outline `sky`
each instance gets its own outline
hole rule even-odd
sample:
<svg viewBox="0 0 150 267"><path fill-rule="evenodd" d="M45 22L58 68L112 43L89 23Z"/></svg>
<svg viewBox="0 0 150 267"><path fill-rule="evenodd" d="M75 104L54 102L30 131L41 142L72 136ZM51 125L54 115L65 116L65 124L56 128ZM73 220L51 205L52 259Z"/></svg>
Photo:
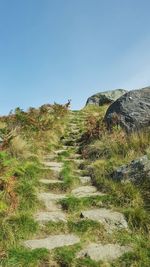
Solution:
<svg viewBox="0 0 150 267"><path fill-rule="evenodd" d="M0 115L7 114L12 109L19 106L25 110L29 107L37 107L46 103L66 103L68 99L72 99L72 109L79 109L83 107L88 97L98 92L120 88L124 88L129 90L150 85L150 22L149 18L150 0L12 0L0 0Z"/></svg>

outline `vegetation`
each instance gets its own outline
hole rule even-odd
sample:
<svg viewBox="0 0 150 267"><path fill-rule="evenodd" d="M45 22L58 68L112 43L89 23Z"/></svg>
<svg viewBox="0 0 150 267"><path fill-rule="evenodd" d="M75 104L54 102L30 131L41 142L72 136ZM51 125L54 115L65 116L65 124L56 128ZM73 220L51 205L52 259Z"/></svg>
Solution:
<svg viewBox="0 0 150 267"><path fill-rule="evenodd" d="M37 250L31 251L21 247L21 240L31 237L39 230L39 225L33 220L33 212L38 208L39 204L37 197L37 192L39 184L39 178L46 176L46 170L44 171L41 162L42 156L54 147L58 146L58 142L64 131L68 112L65 106L55 104L53 105L44 105L38 109L30 108L27 113L17 107L13 114L13 112L6 116L0 118L0 135L1 139L0 148L0 170L1 174L0 179L0 259L0 265L8 267L11 266L39 266L42 259L46 260L48 254L46 250Z"/></svg>
<svg viewBox="0 0 150 267"><path fill-rule="evenodd" d="M127 135L117 125L109 132L104 125L103 119L107 106L99 107L95 107L89 106L80 111L72 112L68 112L66 107L56 104L52 105L44 105L38 109L30 108L27 113L18 108L8 116L0 118L0 135L2 139L0 146L0 169L1 173L0 184L0 265L6 267L13 267L17 266L24 267L43 267L49 266L72 267L86 267L90 266L95 267L150 267L150 245L149 241L150 225L150 218L149 209L150 205L149 196L149 183L146 179L140 187L133 184L131 182L123 183L113 181L110 177L114 170L124 164L145 154L150 155L150 132L144 132ZM48 178L54 175L52 171L44 169L42 163L42 157L48 153L54 152L56 148L61 149L60 138L64 143L68 141L68 145L75 145L75 148L69 148L65 151L60 152L57 157L57 161L63 162L63 168L58 178L64 183L54 183L45 185L47 191L62 193L66 192L67 198L58 201L62 208L66 212L67 222L49 222L44 225L39 225L33 218L33 212L37 210L40 204L37 198L37 192L39 188L39 178ZM77 253L90 242L113 243L117 243L121 245L131 245L132 251L124 255L111 263L101 262L96 263L88 257L81 259L76 258ZM66 234L73 233L80 237L81 242L76 245L55 249L50 252L45 249L28 250L21 245L22 240L34 237L37 233L41 237L45 237L51 234ZM82 217L82 211L87 209L100 208L99 207L112 209L123 213L129 225L129 231L122 230L118 230L108 233L103 225L93 220L86 219ZM77 198L71 194L71 190L81 184L78 175L90 175L92 179L92 184L96 186L104 195ZM81 152L85 161L80 166L80 173L78 173L77 165L72 158L74 151ZM66 126L69 115L72 127L76 126L79 131L72 134Z"/></svg>
<svg viewBox="0 0 150 267"><path fill-rule="evenodd" d="M91 126L86 128L86 131L81 138L82 146L81 150L84 157L90 165L90 172L94 184L102 191L111 196L109 200L109 204L124 214L128 222L131 232L130 234L126 233L125 234L115 235L114 239L121 243L131 244L132 247L134 247L133 252L128 253L110 265L114 267L127 266L146 267L150 266L149 242L150 224L150 217L149 208L150 204L149 189L149 184L145 177L142 185L136 186L130 182L122 183L113 181L110 177L113 172L116 168L129 162L134 159L147 154L149 157L150 132L146 131L139 133L135 133L127 135L122 131L120 127L115 126L111 132L107 130L103 122L104 113L106 107L86 107L86 110L89 114L86 124Z"/></svg>

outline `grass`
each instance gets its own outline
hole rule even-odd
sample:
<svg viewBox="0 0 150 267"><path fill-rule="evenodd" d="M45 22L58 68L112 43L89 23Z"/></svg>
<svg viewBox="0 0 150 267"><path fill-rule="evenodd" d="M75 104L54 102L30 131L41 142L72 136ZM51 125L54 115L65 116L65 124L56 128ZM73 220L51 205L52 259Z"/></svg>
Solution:
<svg viewBox="0 0 150 267"><path fill-rule="evenodd" d="M83 259L78 259L75 266L78 267L98 267L103 266L99 264L101 263L98 263L88 257L87 257Z"/></svg>
<svg viewBox="0 0 150 267"><path fill-rule="evenodd" d="M111 201L112 196L103 195L105 196L98 196L78 198L71 196L65 199L60 200L59 202L62 206L63 210L70 212L80 211L81 209L85 209L93 207L97 207L101 206L104 201L105 205L109 204Z"/></svg>
<svg viewBox="0 0 150 267"><path fill-rule="evenodd" d="M75 176L75 166L73 162L66 161L65 163L64 161L64 166L61 172L60 171L60 176L63 182L62 187L62 191L70 191L73 187L79 183L79 179Z"/></svg>
<svg viewBox="0 0 150 267"><path fill-rule="evenodd" d="M30 148L26 141L19 135L16 136L11 140L9 150L12 156L23 159L26 159L30 157L31 155Z"/></svg>
<svg viewBox="0 0 150 267"><path fill-rule="evenodd" d="M150 266L149 240L150 226L149 206L150 201L149 192L149 184L145 177L142 185L136 186L131 182L124 183L116 182L111 179L110 178L115 169L137 158L147 154L149 157L150 132L146 131L139 133L134 133L127 135L119 128L115 127L111 133L107 131L103 123L104 111L104 107L100 108L100 112L96 106L96 108L91 106L92 107L86 107L86 110L89 114L89 118L91 122L90 126L86 128L86 132L83 136L83 145L81 150L83 155L91 164L90 173L93 183L97 186L99 190L111 196L110 201L110 205L124 214L130 229L129 233L125 233L122 231L113 237L114 241L119 243L128 245L129 243L133 247L133 251L124 255L108 266L119 267L125 266L126 267L132 266L139 267L146 267ZM97 121L93 120L90 116L94 114L96 109L97 115Z"/></svg>
<svg viewBox="0 0 150 267"><path fill-rule="evenodd" d="M5 259L0 260L0 263L2 267L35 267L40 266L41 263L50 261L49 260L49 252L45 249L40 249L30 250L23 247L15 247L8 250L7 255Z"/></svg>
<svg viewBox="0 0 150 267"><path fill-rule="evenodd" d="M150 214L145 211L147 210L142 209L139 207L135 208L129 208L124 211L124 214L126 218L131 229L135 231L139 231L148 234L150 229L149 227L150 225Z"/></svg>
<svg viewBox="0 0 150 267"><path fill-rule="evenodd" d="M28 112L25 112L18 107L13 113L8 116L0 117L0 133L2 136L4 141L1 145L0 158L0 170L1 174L0 181L0 222L1 226L0 231L0 255L2 255L0 265L8 267L9 266L19 267L34 266L40 266L42 261L47 259L48 252L45 250L36 250L30 251L20 246L22 240L27 239L34 236L39 229L37 222L35 222L32 216L33 212L36 211L40 204L37 198L37 193L39 185L39 178L43 178L48 175L47 171L42 169L40 162L42 156L53 149L58 145L60 138L64 132L68 111L61 105L56 104L54 105L47 105L43 106L38 109L30 108Z"/></svg>
<svg viewBox="0 0 150 267"><path fill-rule="evenodd" d="M93 239L93 233L97 238L98 236L100 237L104 236L104 232L105 232L103 225L95 221L87 219L80 219L80 216L78 216L78 220L77 221L77 217L75 221L74 217L67 220L69 221L65 222L48 222L45 226L41 228L41 234L45 235L54 234L62 234L74 233L82 237L83 236L84 238Z"/></svg>
<svg viewBox="0 0 150 267"><path fill-rule="evenodd" d="M49 266L74 267L140 267L150 267L150 252L149 233L150 219L147 211L148 203L145 206L145 199L148 199L147 182L140 189L131 183L125 183L115 182L110 179L110 175L117 167L127 163L133 159L147 153L149 155L150 133L133 134L127 137L121 129L115 127L111 133L106 131L102 121L107 106L101 107L86 107L82 112L75 112L76 116L73 120L78 126L80 134L84 133L80 141L82 145L79 149L92 167L87 171L86 164L82 164L83 173L90 172L92 178L93 184L97 186L99 190L107 194L103 196L99 196L79 198L70 196L67 198L59 201L63 209L68 212L68 222L49 222L43 227L39 226L33 219L32 215L39 205L37 198L37 190L39 186L39 178L49 177L53 174L42 170L38 158L47 153L51 152L59 146L60 137L64 134L65 124L68 119L66 112L57 104L51 107L43 107L39 109L31 109L27 113L17 109L13 117L0 119L0 133L7 136L4 148L0 155L0 169L1 173L0 184L0 222L1 226L0 233L0 254L1 258L0 263L1 267L40 267ZM133 251L124 255L112 263L96 262L87 257L83 259L77 259L76 256L83 246L90 242L99 242L108 243L118 243L121 245L130 245L133 249ZM102 207L113 208L123 213L129 225L129 231L117 231L108 234L100 223L90 220L80 218L81 211L96 207ZM50 234L73 233L81 238L81 243L74 246L59 248L50 253L45 249L31 250L24 248L20 245L23 239L35 236L37 232L44 237ZM70 150L60 153L58 160L64 162L64 167L61 173L61 178L64 183L56 186L49 187L49 190L70 192L79 182L76 176L76 165L71 161L65 161L73 152L71 148ZM15 139L13 135L10 142L8 136L15 124L19 125L18 139ZM68 141L72 142L71 138L78 137L73 134ZM86 121L84 126L85 117Z"/></svg>
<svg viewBox="0 0 150 267"><path fill-rule="evenodd" d="M60 248L55 250L55 260L56 260L58 264L60 264L61 267L70 267L74 265L76 260L75 259L76 254L81 248L81 246L79 245L75 245L70 247L66 247Z"/></svg>
<svg viewBox="0 0 150 267"><path fill-rule="evenodd" d="M113 267L118 267L123 266L120 264L124 264L124 266L131 267L129 266L144 267L148 267L150 262L150 249L149 236L145 236L145 237L139 232L140 233L136 233L136 231L128 233L129 232L117 232L115 237L116 241L120 243L122 245L126 245L130 244L133 250L133 251L130 252L125 254L121 257L113 262L111 265Z"/></svg>
<svg viewBox="0 0 150 267"><path fill-rule="evenodd" d="M12 245L17 243L19 240L24 239L30 236L37 232L38 228L38 224L35 222L30 214L17 214L19 215L14 215L10 217L2 219L1 218L0 224L1 222L0 237L0 243L3 248L12 246Z"/></svg>

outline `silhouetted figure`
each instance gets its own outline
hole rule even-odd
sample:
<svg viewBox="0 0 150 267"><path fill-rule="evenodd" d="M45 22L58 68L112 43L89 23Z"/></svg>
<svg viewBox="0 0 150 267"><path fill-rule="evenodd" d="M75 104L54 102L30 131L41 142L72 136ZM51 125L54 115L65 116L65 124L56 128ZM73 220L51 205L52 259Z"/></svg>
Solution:
<svg viewBox="0 0 150 267"><path fill-rule="evenodd" d="M71 99L69 99L67 103L65 105L66 108L69 109L71 105Z"/></svg>

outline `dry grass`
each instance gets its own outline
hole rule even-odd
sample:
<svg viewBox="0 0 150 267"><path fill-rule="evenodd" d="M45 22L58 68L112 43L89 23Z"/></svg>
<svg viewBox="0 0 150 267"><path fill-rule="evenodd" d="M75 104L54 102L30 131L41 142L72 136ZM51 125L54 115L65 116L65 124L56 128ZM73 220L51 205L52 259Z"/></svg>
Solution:
<svg viewBox="0 0 150 267"><path fill-rule="evenodd" d="M17 136L16 136L12 139L10 143L9 150L12 156L23 159L27 159L28 158L32 155L30 151L30 148L26 141L19 135Z"/></svg>

